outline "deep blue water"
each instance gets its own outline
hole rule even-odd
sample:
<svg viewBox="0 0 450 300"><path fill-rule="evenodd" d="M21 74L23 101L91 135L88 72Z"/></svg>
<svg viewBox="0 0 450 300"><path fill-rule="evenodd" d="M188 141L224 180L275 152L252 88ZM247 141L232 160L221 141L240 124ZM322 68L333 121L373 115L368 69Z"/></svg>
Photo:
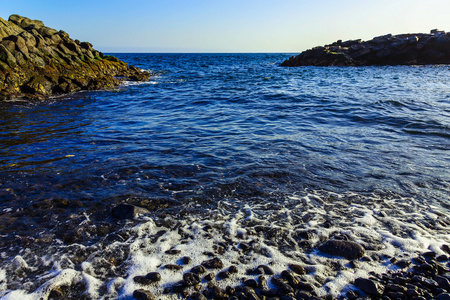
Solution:
<svg viewBox="0 0 450 300"><path fill-rule="evenodd" d="M0 210L17 209L45 199L63 199L80 201L86 205L127 199L133 197L163 200L185 207L200 203L202 210L227 197L239 205L252 201L281 201L290 195L309 190L367 193L392 194L431 201L448 208L450 197L450 66L330 67L283 68L278 65L291 55L285 54L115 54L118 58L154 73L149 83L127 85L112 91L84 92L43 102L29 103L0 103Z"/></svg>

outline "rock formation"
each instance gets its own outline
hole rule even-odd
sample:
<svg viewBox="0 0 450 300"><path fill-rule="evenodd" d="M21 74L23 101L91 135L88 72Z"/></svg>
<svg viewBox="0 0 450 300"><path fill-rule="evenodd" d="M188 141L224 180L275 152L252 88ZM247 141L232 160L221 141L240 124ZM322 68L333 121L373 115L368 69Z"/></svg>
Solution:
<svg viewBox="0 0 450 300"><path fill-rule="evenodd" d="M71 39L67 33L44 26L43 21L33 20L17 15L10 15L8 22L0 17L0 100L19 98L34 99L42 99L54 94L70 93L74 91L110 88L119 85L121 80L132 80L145 81L149 79L150 74L119 60L115 57L106 55L92 48L90 43Z"/></svg>
<svg viewBox="0 0 450 300"><path fill-rule="evenodd" d="M376 37L369 41L353 40L343 42L340 40L332 44L320 47L315 47L285 61L280 65L285 66L357 66L380 65L413 65L436 64L450 64L450 34L443 31L433 30L428 34L403 34L394 36L390 34L382 36Z"/></svg>

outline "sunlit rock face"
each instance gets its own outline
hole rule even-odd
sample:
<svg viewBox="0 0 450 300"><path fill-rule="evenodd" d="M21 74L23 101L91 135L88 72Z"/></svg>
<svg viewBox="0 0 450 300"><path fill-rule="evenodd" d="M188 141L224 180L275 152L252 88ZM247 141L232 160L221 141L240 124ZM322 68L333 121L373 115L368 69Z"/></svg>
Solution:
<svg viewBox="0 0 450 300"><path fill-rule="evenodd" d="M18 15L10 15L8 22L0 17L0 100L4 100L16 98L37 99L43 99L55 94L68 93L80 90L105 89L119 85L121 80L134 80L143 81L148 80L150 74L132 66L112 56L105 55L94 49L90 43L71 39L66 32L53 29L45 26L42 21L29 19Z"/></svg>
<svg viewBox="0 0 450 300"><path fill-rule="evenodd" d="M319 66L351 66L384 65L413 65L436 64L450 64L450 34L443 31L433 30L428 34L403 34L394 36L390 34L382 36L376 37L369 41L353 40L343 42L340 40L332 44L314 48L303 52L297 56L291 58L283 62L281 66L304 66L308 65Z"/></svg>

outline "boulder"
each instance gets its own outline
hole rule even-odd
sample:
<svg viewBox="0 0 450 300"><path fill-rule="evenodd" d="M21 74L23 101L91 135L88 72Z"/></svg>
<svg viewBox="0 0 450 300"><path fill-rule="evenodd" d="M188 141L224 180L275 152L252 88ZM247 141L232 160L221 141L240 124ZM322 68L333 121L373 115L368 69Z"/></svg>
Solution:
<svg viewBox="0 0 450 300"><path fill-rule="evenodd" d="M328 241L319 246L318 249L323 252L327 254L335 256L340 256L349 259L359 259L365 255L365 248L360 245L356 243L351 241L335 240L328 240Z"/></svg>
<svg viewBox="0 0 450 300"><path fill-rule="evenodd" d="M31 19L17 15L10 15L8 22L0 17L0 100L7 100L15 98L34 99L41 99L49 97L53 94L68 93L84 89L98 90L117 86L123 80L146 81L151 77L149 73L129 65L112 56L106 56L102 53L93 49L92 44L85 42L75 41L64 31L46 27L42 21Z"/></svg>

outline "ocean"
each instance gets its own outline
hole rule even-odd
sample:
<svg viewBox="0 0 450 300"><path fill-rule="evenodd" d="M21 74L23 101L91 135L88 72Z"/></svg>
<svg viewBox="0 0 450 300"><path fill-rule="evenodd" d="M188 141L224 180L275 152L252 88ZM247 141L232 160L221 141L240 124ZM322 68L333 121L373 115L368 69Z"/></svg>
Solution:
<svg viewBox="0 0 450 300"><path fill-rule="evenodd" d="M129 82L113 90L81 92L37 102L9 101L0 104L0 299L35 299L55 297L55 287L61 287L67 298L128 299L139 286L132 278L155 271L160 272L163 280L149 289L160 299L178 299L175 294L164 294L164 290L180 281L184 272L213 256L220 257L225 267L236 265L240 271L234 276L216 281L222 287L239 284L243 278L257 278L246 271L264 263L279 273L292 263L303 265L307 271L305 278L312 285L317 296L340 295L355 287L350 283L356 278L397 269L391 259L409 259L429 250L443 255L442 245L450 244L450 66L301 67L285 68L278 65L292 54L114 54L118 58L152 73L151 81L143 83ZM327 255L317 250L318 245L331 238L355 241L366 248L366 259L359 261L356 268L346 259ZM112 219L111 208L120 203L127 203L146 208L151 212L126 220ZM181 266L177 272L165 267L167 263ZM180 263L183 257L191 258L188 264Z"/></svg>

